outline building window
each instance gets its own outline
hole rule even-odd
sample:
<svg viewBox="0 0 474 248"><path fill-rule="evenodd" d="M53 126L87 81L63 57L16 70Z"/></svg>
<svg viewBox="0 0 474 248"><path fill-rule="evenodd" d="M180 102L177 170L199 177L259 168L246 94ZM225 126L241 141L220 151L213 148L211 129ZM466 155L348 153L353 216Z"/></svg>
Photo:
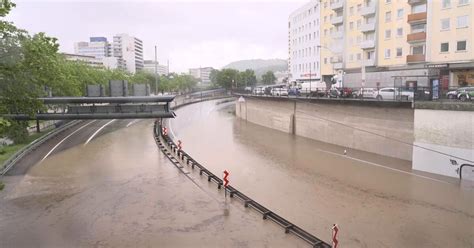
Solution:
<svg viewBox="0 0 474 248"><path fill-rule="evenodd" d="M349 59L349 61L353 61L353 54L350 54Z"/></svg>
<svg viewBox="0 0 474 248"><path fill-rule="evenodd" d="M362 38L363 37L359 35L358 37L357 35L357 44L361 43Z"/></svg>
<svg viewBox="0 0 474 248"><path fill-rule="evenodd" d="M351 16L354 14L354 7L350 7L349 12Z"/></svg>
<svg viewBox="0 0 474 248"><path fill-rule="evenodd" d="M397 36L399 37L403 36L403 28L398 28L397 31Z"/></svg>
<svg viewBox="0 0 474 248"><path fill-rule="evenodd" d="M357 13L360 13L361 9L362 5L361 7L361 4L358 4L357 7Z"/></svg>
<svg viewBox="0 0 474 248"><path fill-rule="evenodd" d="M327 16L324 16L323 20L324 18L324 22L327 22Z"/></svg>
<svg viewBox="0 0 474 248"><path fill-rule="evenodd" d="M391 2L391 0L385 0L386 4L390 4Z"/></svg>
<svg viewBox="0 0 474 248"><path fill-rule="evenodd" d="M385 58L390 58L390 49L385 49Z"/></svg>
<svg viewBox="0 0 474 248"><path fill-rule="evenodd" d="M466 51L466 41L458 41L457 44L457 51Z"/></svg>
<svg viewBox="0 0 474 248"><path fill-rule="evenodd" d="M412 6L412 14L421 13L426 12L427 8L427 5L425 4L418 4L420 5L416 5Z"/></svg>
<svg viewBox="0 0 474 248"><path fill-rule="evenodd" d="M359 20L361 19L357 20L357 29L360 30L361 24L361 20Z"/></svg>
<svg viewBox="0 0 474 248"><path fill-rule="evenodd" d="M391 30L386 30L385 33L385 39L390 39L391 37Z"/></svg>
<svg viewBox="0 0 474 248"><path fill-rule="evenodd" d="M349 25L350 30L353 30L354 24L353 22L350 22Z"/></svg>
<svg viewBox="0 0 474 248"><path fill-rule="evenodd" d="M324 64L327 64L327 58L324 58Z"/></svg>
<svg viewBox="0 0 474 248"><path fill-rule="evenodd" d="M402 50L402 48L397 48L396 51L396 55L397 57L401 57L403 55Z"/></svg>
<svg viewBox="0 0 474 248"><path fill-rule="evenodd" d="M446 19L441 19L441 30L449 30L450 28L450 19L448 18L444 18Z"/></svg>
<svg viewBox="0 0 474 248"><path fill-rule="evenodd" d="M360 61L361 59L361 53L358 53L357 56L357 60Z"/></svg>
<svg viewBox="0 0 474 248"><path fill-rule="evenodd" d="M402 19L404 14L404 10L402 9L398 9L397 12L397 17L398 19Z"/></svg>
<svg viewBox="0 0 474 248"><path fill-rule="evenodd" d="M469 4L469 0L459 0L458 5L464 5Z"/></svg>
<svg viewBox="0 0 474 248"><path fill-rule="evenodd" d="M440 52L449 52L449 43L447 42L445 43L441 43L440 50Z"/></svg>
<svg viewBox="0 0 474 248"><path fill-rule="evenodd" d="M451 6L451 0L442 0L442 8L450 8Z"/></svg>
<svg viewBox="0 0 474 248"><path fill-rule="evenodd" d="M389 12L386 12L385 17L385 22L390 22L391 20L391 11L387 11Z"/></svg>
<svg viewBox="0 0 474 248"><path fill-rule="evenodd" d="M412 54L415 55L423 55L424 53L424 45L420 45L416 46L413 46L412 49Z"/></svg>
<svg viewBox="0 0 474 248"><path fill-rule="evenodd" d="M457 17L457 28L464 28L468 27L468 15L464 15L466 16L461 16Z"/></svg>

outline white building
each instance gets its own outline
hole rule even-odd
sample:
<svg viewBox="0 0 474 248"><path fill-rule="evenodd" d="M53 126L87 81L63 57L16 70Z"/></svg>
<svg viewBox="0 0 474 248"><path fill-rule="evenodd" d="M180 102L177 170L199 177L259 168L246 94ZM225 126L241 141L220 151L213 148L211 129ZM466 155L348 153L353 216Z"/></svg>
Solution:
<svg viewBox="0 0 474 248"><path fill-rule="evenodd" d="M129 72L134 73L137 71L142 70L144 66L143 55L143 42L137 38L126 34L118 34L113 37L113 56L119 58L123 60L125 64L125 69Z"/></svg>
<svg viewBox="0 0 474 248"><path fill-rule="evenodd" d="M149 72L153 74L155 73L155 61L151 60L145 60L143 70ZM163 65L160 65L157 61L156 66L156 67L158 75L162 76L163 75L168 75L168 67Z"/></svg>
<svg viewBox="0 0 474 248"><path fill-rule="evenodd" d="M289 80L291 82L299 82L312 80L313 81L321 80L320 46L320 6L319 1L313 0L296 10L289 16L288 25L288 34L289 56L288 62Z"/></svg>
<svg viewBox="0 0 474 248"><path fill-rule="evenodd" d="M212 67L202 67L200 68L193 68L189 69L189 74L195 78L200 80L200 83L204 85L209 84L210 84L211 80L210 79L210 75L213 69Z"/></svg>
<svg viewBox="0 0 474 248"><path fill-rule="evenodd" d="M69 61L78 61L83 62L88 65L94 67L102 67L104 66L101 58L97 58L93 56L83 55L76 54L62 53L63 56Z"/></svg>
<svg viewBox="0 0 474 248"><path fill-rule="evenodd" d="M103 37L90 37L90 41L88 42L77 42L74 44L74 48L75 54L81 55L92 56L96 57L97 58L110 57L111 55L111 45L107 40L107 38Z"/></svg>

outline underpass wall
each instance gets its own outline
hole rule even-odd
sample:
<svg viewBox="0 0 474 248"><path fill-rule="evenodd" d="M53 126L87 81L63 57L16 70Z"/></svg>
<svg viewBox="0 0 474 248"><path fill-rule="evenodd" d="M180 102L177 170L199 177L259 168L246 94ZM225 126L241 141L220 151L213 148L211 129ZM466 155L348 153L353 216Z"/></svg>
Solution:
<svg viewBox="0 0 474 248"><path fill-rule="evenodd" d="M304 137L328 143L350 148L411 161L413 152L412 146L414 138L414 110L406 107L382 106L372 106L368 105L362 106L346 104L333 104L334 102L323 103L298 101L287 99L271 99L245 98L245 102L236 102L236 116L259 125Z"/></svg>

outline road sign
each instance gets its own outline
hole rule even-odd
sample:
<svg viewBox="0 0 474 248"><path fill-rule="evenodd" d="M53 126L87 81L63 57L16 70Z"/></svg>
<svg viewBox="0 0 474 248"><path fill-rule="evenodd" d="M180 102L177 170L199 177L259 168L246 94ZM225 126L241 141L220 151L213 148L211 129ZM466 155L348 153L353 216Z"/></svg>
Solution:
<svg viewBox="0 0 474 248"><path fill-rule="evenodd" d="M334 224L332 228L332 234L333 246L331 247L336 248L337 248L338 242L337 237L338 229L337 224Z"/></svg>
<svg viewBox="0 0 474 248"><path fill-rule="evenodd" d="M229 174L230 173L226 170L222 173L224 173L224 178L223 176L224 183L224 187L228 187L227 186L229 182L229 180L227 178Z"/></svg>

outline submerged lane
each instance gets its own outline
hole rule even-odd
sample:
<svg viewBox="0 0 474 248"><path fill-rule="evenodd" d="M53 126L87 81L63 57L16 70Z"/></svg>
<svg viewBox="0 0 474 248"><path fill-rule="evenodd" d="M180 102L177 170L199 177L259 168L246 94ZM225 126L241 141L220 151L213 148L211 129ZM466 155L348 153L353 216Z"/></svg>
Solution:
<svg viewBox="0 0 474 248"><path fill-rule="evenodd" d="M118 120L113 122L107 120L94 122L65 139L68 135L89 122L83 123L37 151L35 157L39 160L56 147L44 160L31 167L24 173L3 177L7 187L0 194L0 247L218 247L307 247L306 243L292 235L285 235L282 229L276 225L263 220L255 211L249 211L240 204L228 204L230 215L224 215L224 202L223 195L218 193L214 184L208 185L207 180L195 179L203 184L197 187L171 164L158 149L153 138L153 122L149 120L138 121L128 120Z"/></svg>
<svg viewBox="0 0 474 248"><path fill-rule="evenodd" d="M344 148L294 136L259 126L233 117L234 103L218 104L219 100L186 106L177 111L177 118L171 121L170 132L183 141L184 150L219 176L225 168L230 171L231 184L271 209L329 242L331 224L336 223L340 225L340 247L474 247L474 195L472 185L461 185L455 180L412 172L407 161L399 160L357 151L349 151L347 156L342 155Z"/></svg>

